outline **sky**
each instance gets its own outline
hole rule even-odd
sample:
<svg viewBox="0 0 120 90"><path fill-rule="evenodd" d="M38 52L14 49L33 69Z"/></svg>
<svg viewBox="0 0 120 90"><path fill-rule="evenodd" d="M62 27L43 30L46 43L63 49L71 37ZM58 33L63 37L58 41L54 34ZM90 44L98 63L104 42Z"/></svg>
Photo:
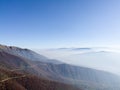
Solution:
<svg viewBox="0 0 120 90"><path fill-rule="evenodd" d="M120 45L120 0L0 0L0 44L2 44L16 46L27 48L51 48L70 47L119 47Z"/></svg>

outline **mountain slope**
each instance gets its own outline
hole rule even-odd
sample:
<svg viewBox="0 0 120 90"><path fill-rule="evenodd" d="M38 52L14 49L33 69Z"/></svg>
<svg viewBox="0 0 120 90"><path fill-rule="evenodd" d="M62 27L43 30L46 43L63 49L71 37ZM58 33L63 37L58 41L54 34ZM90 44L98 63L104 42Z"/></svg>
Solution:
<svg viewBox="0 0 120 90"><path fill-rule="evenodd" d="M22 74L20 73L12 72L8 70L7 70L0 69L0 78L1 76L0 81L1 79L0 86L0 90L81 90L70 85L60 83L44 79L36 77L36 76L29 75L22 73Z"/></svg>
<svg viewBox="0 0 120 90"><path fill-rule="evenodd" d="M37 61L37 63L29 60L28 58L28 60L25 58L18 56L12 55L3 51L0 51L0 68L4 68L8 69L12 71L21 72L27 72L38 76L41 77L45 78L50 79L50 78L52 75L44 70L42 67L45 66L45 63L41 62L38 63ZM42 66L40 67L42 68L38 68L38 65ZM58 76L57 78L54 77L55 80L58 79ZM59 78L60 79L60 76Z"/></svg>
<svg viewBox="0 0 120 90"><path fill-rule="evenodd" d="M37 52L32 51L28 49L24 49L16 47L8 46L0 45L0 50L8 53L13 55L18 56L29 59L30 60L35 61L39 61L49 63L53 63L58 64L63 62L61 62L56 60L50 59L49 59L46 57L36 53Z"/></svg>
<svg viewBox="0 0 120 90"><path fill-rule="evenodd" d="M28 73L36 76L42 78L52 81L58 82L60 83L73 84L78 86L84 90L116 90L120 90L120 86L119 88L120 82L120 77L111 73L106 72L98 70L82 67L70 65L69 64L61 63L57 64L53 62L54 63L47 61L49 62L45 61L45 62L40 60L30 60L29 56L30 54L32 59L33 59L34 55L33 57L29 52L27 53L25 49L15 48L20 50L15 50L18 52L14 53L11 53L5 50L6 46L5 48L1 47L0 56L0 66L5 67L3 68L15 69L11 71ZM29 54L24 58L22 55L21 57L21 52L25 53ZM12 49L12 51L10 52L14 52L14 49ZM7 48L11 48L13 47L7 47ZM22 50L19 52L17 51ZM28 49L27 51L29 51Z"/></svg>

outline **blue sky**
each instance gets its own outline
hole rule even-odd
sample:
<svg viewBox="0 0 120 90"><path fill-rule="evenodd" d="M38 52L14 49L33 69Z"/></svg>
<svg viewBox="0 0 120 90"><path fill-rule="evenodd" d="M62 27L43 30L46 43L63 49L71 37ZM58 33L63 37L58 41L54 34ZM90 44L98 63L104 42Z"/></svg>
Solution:
<svg viewBox="0 0 120 90"><path fill-rule="evenodd" d="M29 48L51 48L70 47L108 47L112 46L115 47L119 47L120 45L120 0L0 0L0 43L2 44L11 45Z"/></svg>

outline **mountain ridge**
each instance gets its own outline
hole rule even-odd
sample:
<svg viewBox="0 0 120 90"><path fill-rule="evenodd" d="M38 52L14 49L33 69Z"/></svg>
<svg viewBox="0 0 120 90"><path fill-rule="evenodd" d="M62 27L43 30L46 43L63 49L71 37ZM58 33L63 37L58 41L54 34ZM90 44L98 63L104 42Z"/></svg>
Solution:
<svg viewBox="0 0 120 90"><path fill-rule="evenodd" d="M120 85L120 78L118 76L111 73L104 72L99 70L77 66L70 65L65 63L58 63L60 64L46 62L42 62L39 60L35 61L31 60L29 60L30 58L26 56L26 58L22 57L19 54L15 55L13 54L15 53L10 53L2 48L0 52L0 62L5 66L10 66L5 68L7 68L12 69L10 68L11 66L13 70L14 69L16 69L12 71L14 71L16 70L16 72L26 72L30 74L34 75L38 77L44 78L48 80L50 80L61 83L72 84L78 86L84 90L87 90L84 86L88 87L89 89L89 90L93 90L91 88L96 87L96 89L95 90L98 88L102 88L100 87L104 85L102 84L105 84L107 88L109 88L110 89L107 90L113 90L108 87L110 87L111 86L116 83L116 85ZM26 52L26 50L22 49L21 50ZM102 90L106 90L108 89L104 89L99 89ZM95 86L90 86L91 84ZM13 49L11 50L15 50L17 49ZM17 66L17 67L15 66L16 64ZM20 52L15 52L18 53ZM120 89L115 89L118 90ZM8 48L10 48L9 46ZM27 51L29 51L28 49ZM1 64L0 66L2 66Z"/></svg>

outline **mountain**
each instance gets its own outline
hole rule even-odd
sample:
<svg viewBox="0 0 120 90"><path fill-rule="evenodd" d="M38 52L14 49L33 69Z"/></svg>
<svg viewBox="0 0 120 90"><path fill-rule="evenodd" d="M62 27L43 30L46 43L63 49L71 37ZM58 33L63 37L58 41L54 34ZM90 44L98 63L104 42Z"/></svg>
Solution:
<svg viewBox="0 0 120 90"><path fill-rule="evenodd" d="M1 46L0 49L0 63L1 69L6 69L12 72L18 73L29 74L33 76L35 76L40 78L59 83L69 84L70 85L74 85L78 87L83 90L120 90L120 86L119 88L120 82L120 76L118 76L114 74L108 72L97 70L94 69L77 66L71 65L64 63L58 63L50 62L50 59L47 60L47 58L42 59L40 58L38 60L38 57L40 57L40 56L45 57L43 56L38 54L36 55L39 55L35 57L36 53L33 52L33 51L26 49L16 48L18 47ZM37 59L37 60L34 60L34 58L37 58ZM13 48L15 49L10 49ZM31 53L32 52L32 55Z"/></svg>
<svg viewBox="0 0 120 90"><path fill-rule="evenodd" d="M40 73L44 75L39 75L39 76L38 78L37 72L38 71L34 69L33 66L30 65L33 63L25 58L13 55L10 54L3 51L0 51L0 90L27 90L25 89L30 90L81 90L72 85L68 84L66 84L54 81L44 76L46 75L47 75L47 74L39 70Z"/></svg>
<svg viewBox="0 0 120 90"><path fill-rule="evenodd" d="M47 80L39 77L39 78L35 76L26 74L24 73L18 73L3 69L0 69L0 81L1 79L0 86L0 90L81 90L73 86L65 84L52 81Z"/></svg>
<svg viewBox="0 0 120 90"><path fill-rule="evenodd" d="M42 62L53 63L58 64L63 62L61 62L53 59L49 59L46 57L36 53L37 52L32 51L28 49L24 49L16 47L10 46L8 46L0 45L0 50L8 53L13 55L22 57L28 59L32 60L33 61L41 61Z"/></svg>

